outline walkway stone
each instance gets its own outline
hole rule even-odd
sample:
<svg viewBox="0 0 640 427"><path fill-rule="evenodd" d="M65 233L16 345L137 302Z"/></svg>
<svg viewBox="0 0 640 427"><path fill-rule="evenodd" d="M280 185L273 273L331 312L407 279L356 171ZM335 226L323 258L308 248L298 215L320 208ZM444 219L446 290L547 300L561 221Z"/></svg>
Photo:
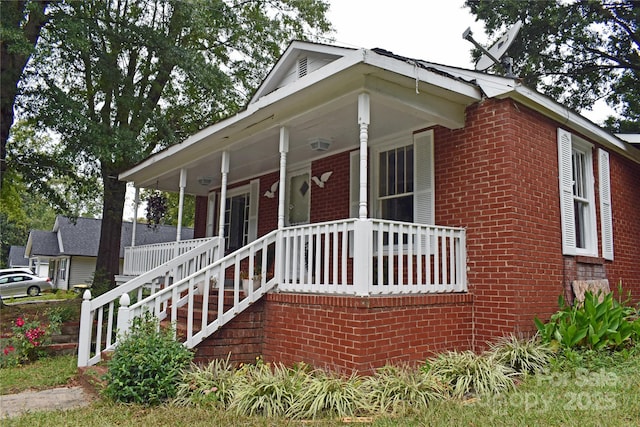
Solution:
<svg viewBox="0 0 640 427"><path fill-rule="evenodd" d="M95 397L79 386L49 389L41 391L29 391L16 394L6 395L0 395L0 419L12 417L29 412L48 410L60 410L73 409L88 406Z"/></svg>

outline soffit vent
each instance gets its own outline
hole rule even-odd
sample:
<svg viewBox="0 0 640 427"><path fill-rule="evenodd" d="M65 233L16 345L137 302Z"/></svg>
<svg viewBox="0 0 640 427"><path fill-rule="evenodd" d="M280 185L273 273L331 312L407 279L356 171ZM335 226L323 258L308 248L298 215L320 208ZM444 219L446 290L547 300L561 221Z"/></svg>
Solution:
<svg viewBox="0 0 640 427"><path fill-rule="evenodd" d="M298 78L301 78L307 75L308 68L308 64L307 57L303 57L298 60Z"/></svg>

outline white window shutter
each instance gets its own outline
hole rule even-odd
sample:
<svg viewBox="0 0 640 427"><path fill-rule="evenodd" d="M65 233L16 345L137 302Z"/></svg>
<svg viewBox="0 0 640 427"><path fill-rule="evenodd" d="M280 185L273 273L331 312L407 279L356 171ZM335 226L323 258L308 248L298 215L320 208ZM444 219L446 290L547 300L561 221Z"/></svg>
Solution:
<svg viewBox="0 0 640 427"><path fill-rule="evenodd" d="M254 241L257 237L258 220L259 196L260 185L259 184L259 179L250 181L249 220L249 225L248 238L249 242Z"/></svg>
<svg viewBox="0 0 640 427"><path fill-rule="evenodd" d="M614 260L613 234L610 180L609 153L599 148L599 182L600 204L602 252L603 257L608 260Z"/></svg>
<svg viewBox="0 0 640 427"><path fill-rule="evenodd" d="M571 134L563 129L558 128L557 135L559 166L559 179L561 218L562 238L563 255L576 255L576 235L574 213L573 188L572 157L572 147Z"/></svg>
<svg viewBox="0 0 640 427"><path fill-rule="evenodd" d="M414 221L418 223L433 225L435 224L434 171L434 157L433 134L432 130L414 135L414 173L415 177L414 184Z"/></svg>
<svg viewBox="0 0 640 427"><path fill-rule="evenodd" d="M350 153L350 218L359 218L359 211L360 171L360 150L357 150Z"/></svg>

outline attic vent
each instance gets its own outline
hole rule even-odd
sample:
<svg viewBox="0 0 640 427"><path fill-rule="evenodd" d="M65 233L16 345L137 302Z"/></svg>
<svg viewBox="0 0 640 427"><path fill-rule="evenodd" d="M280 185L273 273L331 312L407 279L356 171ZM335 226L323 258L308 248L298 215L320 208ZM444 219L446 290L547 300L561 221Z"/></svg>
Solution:
<svg viewBox="0 0 640 427"><path fill-rule="evenodd" d="M298 78L301 78L307 75L308 68L307 67L308 64L307 57L303 57L298 60Z"/></svg>

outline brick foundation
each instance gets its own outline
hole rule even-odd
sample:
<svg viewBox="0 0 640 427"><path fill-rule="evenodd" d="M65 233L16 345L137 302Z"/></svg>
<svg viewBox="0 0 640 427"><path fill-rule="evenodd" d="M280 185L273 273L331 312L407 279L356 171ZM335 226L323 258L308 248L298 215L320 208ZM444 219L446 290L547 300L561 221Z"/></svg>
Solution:
<svg viewBox="0 0 640 427"><path fill-rule="evenodd" d="M264 357L266 361L292 364L302 361L318 367L347 372L371 373L374 369L389 364L409 363L414 364L422 362L428 356L447 350L463 350L472 348L472 294L441 294L381 297L362 297L286 294L273 293L266 296Z"/></svg>

